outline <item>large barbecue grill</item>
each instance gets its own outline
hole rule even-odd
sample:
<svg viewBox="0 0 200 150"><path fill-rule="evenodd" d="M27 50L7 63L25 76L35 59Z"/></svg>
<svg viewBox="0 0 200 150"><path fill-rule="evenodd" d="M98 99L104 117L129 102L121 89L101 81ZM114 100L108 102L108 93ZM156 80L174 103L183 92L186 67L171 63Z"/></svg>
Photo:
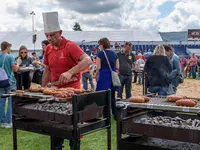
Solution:
<svg viewBox="0 0 200 150"><path fill-rule="evenodd" d="M200 150L200 121L198 118L200 107L200 102L194 107L184 107L178 106L174 103L168 102L166 97L151 96L149 103L131 103L126 100L117 102L117 150L130 150L134 149L141 150Z"/></svg>
<svg viewBox="0 0 200 150"><path fill-rule="evenodd" d="M58 137L72 140L77 150L81 135L85 135L102 129L107 129L107 138L108 150L111 150L111 134L110 125L111 121L110 114L110 90L107 91L103 91L87 93L83 94L75 95L70 99L63 100L55 99L51 96L46 96L39 93L35 93L17 94L13 95L13 105L12 103L13 111L13 145L14 150L17 150L17 129L33 132L50 136L51 138L51 150L54 150L53 143L53 137Z"/></svg>

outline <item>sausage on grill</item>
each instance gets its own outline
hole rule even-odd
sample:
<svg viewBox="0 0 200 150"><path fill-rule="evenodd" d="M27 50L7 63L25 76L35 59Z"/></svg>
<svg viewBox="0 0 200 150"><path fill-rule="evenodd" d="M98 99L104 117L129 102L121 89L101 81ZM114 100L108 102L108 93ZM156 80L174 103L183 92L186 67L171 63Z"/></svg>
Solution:
<svg viewBox="0 0 200 150"><path fill-rule="evenodd" d="M192 99L180 99L182 100L177 100L176 103L177 106L181 106L194 107L197 103L197 101Z"/></svg>
<svg viewBox="0 0 200 150"><path fill-rule="evenodd" d="M137 103L145 103L145 98L141 96L132 96L129 100L130 102Z"/></svg>
<svg viewBox="0 0 200 150"><path fill-rule="evenodd" d="M41 88L30 88L30 92L40 92L41 90Z"/></svg>
<svg viewBox="0 0 200 150"><path fill-rule="evenodd" d="M44 89L43 94L46 95L52 95L56 93L54 93L55 91L51 89L50 89Z"/></svg>
<svg viewBox="0 0 200 150"><path fill-rule="evenodd" d="M183 96L177 95L169 95L167 98L168 101L171 102L176 102L176 101L187 97Z"/></svg>
<svg viewBox="0 0 200 150"><path fill-rule="evenodd" d="M149 102L150 100L150 98L146 96L144 96L145 102Z"/></svg>

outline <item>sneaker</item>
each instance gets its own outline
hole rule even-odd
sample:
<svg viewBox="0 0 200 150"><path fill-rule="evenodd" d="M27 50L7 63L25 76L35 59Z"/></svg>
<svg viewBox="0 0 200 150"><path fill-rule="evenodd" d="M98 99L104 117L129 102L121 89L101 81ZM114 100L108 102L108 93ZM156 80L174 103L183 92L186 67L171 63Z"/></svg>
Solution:
<svg viewBox="0 0 200 150"><path fill-rule="evenodd" d="M6 123L1 123L1 128L5 128Z"/></svg>
<svg viewBox="0 0 200 150"><path fill-rule="evenodd" d="M12 123L8 123L10 124L6 123L4 127L8 129L8 128L12 128Z"/></svg>

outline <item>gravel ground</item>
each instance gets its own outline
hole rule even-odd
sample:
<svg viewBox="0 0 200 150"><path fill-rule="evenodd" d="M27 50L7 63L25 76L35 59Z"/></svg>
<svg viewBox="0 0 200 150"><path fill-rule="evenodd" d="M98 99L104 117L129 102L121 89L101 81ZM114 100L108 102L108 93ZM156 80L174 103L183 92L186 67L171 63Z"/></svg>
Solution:
<svg viewBox="0 0 200 150"><path fill-rule="evenodd" d="M189 79L185 79L184 83L183 83L178 86L177 94L189 96L187 97L191 97L200 98L200 81L198 80ZM133 87L132 90L133 88L132 93L134 95L142 95L142 86L140 85L133 84L132 87Z"/></svg>

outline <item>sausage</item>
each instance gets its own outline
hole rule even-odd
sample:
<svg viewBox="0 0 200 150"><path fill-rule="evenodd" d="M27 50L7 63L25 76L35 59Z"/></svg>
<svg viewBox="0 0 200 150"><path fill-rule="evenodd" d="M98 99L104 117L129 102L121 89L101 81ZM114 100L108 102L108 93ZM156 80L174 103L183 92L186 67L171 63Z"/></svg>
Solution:
<svg viewBox="0 0 200 150"><path fill-rule="evenodd" d="M129 100L130 102L137 103L145 103L145 98L141 96L132 96Z"/></svg>
<svg viewBox="0 0 200 150"><path fill-rule="evenodd" d="M21 90L16 90L17 95L18 94L25 93L25 91Z"/></svg>
<svg viewBox="0 0 200 150"><path fill-rule="evenodd" d="M146 103L150 101L150 98L146 96L144 96L145 101Z"/></svg>
<svg viewBox="0 0 200 150"><path fill-rule="evenodd" d="M39 88L30 88L30 92L40 92L41 89Z"/></svg>
<svg viewBox="0 0 200 150"><path fill-rule="evenodd" d="M186 98L186 97L178 95L169 95L167 98L168 101L171 102L176 102L176 101L181 99Z"/></svg>
<svg viewBox="0 0 200 150"><path fill-rule="evenodd" d="M195 101L192 99L180 99L182 100L177 100L176 103L177 106L182 106L193 107L197 104L196 101Z"/></svg>
<svg viewBox="0 0 200 150"><path fill-rule="evenodd" d="M82 89L74 89L74 91L76 94L80 94L84 92L83 91Z"/></svg>
<svg viewBox="0 0 200 150"><path fill-rule="evenodd" d="M44 93L42 92L46 89L42 87L40 88L40 92Z"/></svg>
<svg viewBox="0 0 200 150"><path fill-rule="evenodd" d="M44 89L43 94L46 95L53 95L55 91L51 89Z"/></svg>

